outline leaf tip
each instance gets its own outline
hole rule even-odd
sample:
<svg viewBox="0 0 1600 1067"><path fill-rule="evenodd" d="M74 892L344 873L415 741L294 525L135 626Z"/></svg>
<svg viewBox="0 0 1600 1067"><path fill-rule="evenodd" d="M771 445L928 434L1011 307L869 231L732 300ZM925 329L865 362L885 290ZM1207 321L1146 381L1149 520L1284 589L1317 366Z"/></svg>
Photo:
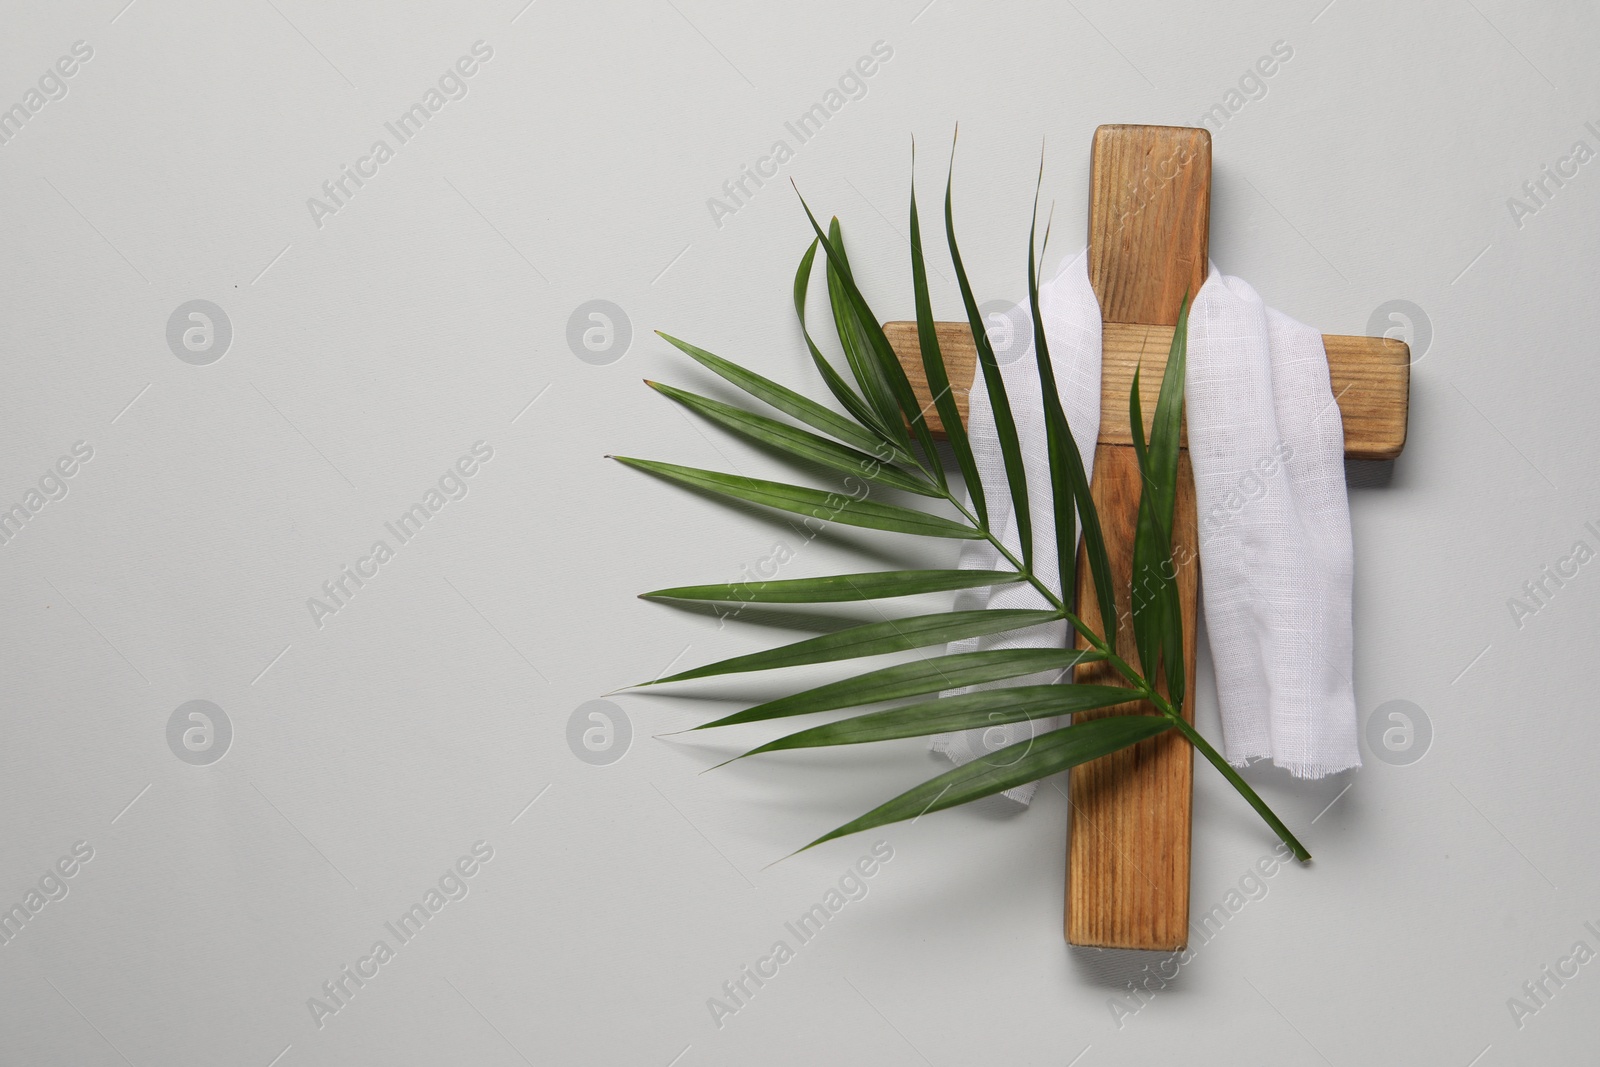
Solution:
<svg viewBox="0 0 1600 1067"><path fill-rule="evenodd" d="M765 871L809 849L819 842L814 842L775 860L761 868L760 871Z"/></svg>

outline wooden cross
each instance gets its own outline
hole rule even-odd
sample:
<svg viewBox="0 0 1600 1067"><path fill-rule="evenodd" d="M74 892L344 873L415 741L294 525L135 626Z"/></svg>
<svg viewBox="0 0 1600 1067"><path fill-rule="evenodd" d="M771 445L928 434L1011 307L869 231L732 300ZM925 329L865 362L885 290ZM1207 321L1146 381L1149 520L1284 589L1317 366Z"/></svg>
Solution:
<svg viewBox="0 0 1600 1067"><path fill-rule="evenodd" d="M1141 408L1151 420L1182 297L1199 291L1207 275L1211 170L1211 135L1204 129L1114 124L1097 128L1092 149L1088 271L1103 317L1102 413L1092 483L1117 589L1119 647L1134 647L1129 604L1132 548L1141 483L1132 445L1128 401L1135 366L1142 361ZM1111 948L1176 950L1187 946L1193 749L1177 732L1168 732L1073 770L1071 776L1065 929L1070 944ZM1398 456L1405 442L1409 383L1409 347L1389 338L1325 336L1332 390L1341 411L1347 458L1388 460ZM1183 713L1192 723L1198 571L1198 530L1192 474L1186 448L1181 454L1174 534L1188 678ZM973 383L977 358L967 323L938 323L938 336L952 383ZM890 322L884 329L925 407L932 412L914 322ZM1105 632L1080 548L1076 610L1090 627ZM1119 675L1100 663L1078 668L1077 680L1120 685ZM1141 701L1089 715L1154 711ZM966 420L967 392L957 385L957 404Z"/></svg>

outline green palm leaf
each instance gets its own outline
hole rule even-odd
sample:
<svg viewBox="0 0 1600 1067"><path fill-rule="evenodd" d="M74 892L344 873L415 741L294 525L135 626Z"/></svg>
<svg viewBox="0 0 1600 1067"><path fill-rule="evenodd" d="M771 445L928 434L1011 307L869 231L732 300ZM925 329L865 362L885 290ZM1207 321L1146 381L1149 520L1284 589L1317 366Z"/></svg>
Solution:
<svg viewBox="0 0 1600 1067"><path fill-rule="evenodd" d="M1090 650L1046 649L1009 649L950 654L888 667L755 706L744 711L698 726L699 730L857 706L996 681L1054 670L1064 673L1079 664L1103 658ZM1062 691L1088 688L1077 686L1058 686ZM1128 701L1129 691L1122 688L1122 702Z"/></svg>
<svg viewBox="0 0 1600 1067"><path fill-rule="evenodd" d="M953 152L948 176L944 208L947 241L994 420L996 435L1001 451L1025 568L1031 569L1034 549L1025 467L1008 393L962 261L956 239L952 211Z"/></svg>
<svg viewBox="0 0 1600 1067"><path fill-rule="evenodd" d="M1161 385L1149 443L1149 456L1153 488L1157 490L1156 512L1163 526L1170 531L1175 500L1182 424L1188 312L1188 295L1182 301Z"/></svg>
<svg viewBox="0 0 1600 1067"><path fill-rule="evenodd" d="M892 397L905 421L909 422L927 461L927 467L942 489L945 484L942 466L927 421L905 374L879 322L854 281L841 241L836 243L825 235L802 197L802 206L836 273L845 296L849 319L866 339L868 351L877 367L887 381Z"/></svg>
<svg viewBox="0 0 1600 1067"><path fill-rule="evenodd" d="M904 438L904 430L895 423L883 423L870 404L852 389L824 356L810 335L806 317L806 301L815 255L820 241L814 239L801 261L795 277L793 295L796 313L805 341L814 363L829 389L847 412L879 439L897 462L910 462L910 457L897 441ZM879 448L868 448L876 454Z"/></svg>
<svg viewBox="0 0 1600 1067"><path fill-rule="evenodd" d="M938 341L928 288L921 236L921 232L913 178L913 188L910 205L910 243L917 328L922 365L937 411L981 525L988 523L987 504L983 487L968 438L955 401Z"/></svg>
<svg viewBox="0 0 1600 1067"><path fill-rule="evenodd" d="M718 495L804 515L811 518L888 531L961 539L977 539L983 536L981 532L951 520L902 507L853 498L810 488L630 457L614 456L617 461L677 483Z"/></svg>
<svg viewBox="0 0 1600 1067"><path fill-rule="evenodd" d="M1167 717L1140 715L1112 715L1058 729L1006 747L933 778L815 840L799 851L804 851L831 840L990 796L1116 751L1174 727Z"/></svg>
<svg viewBox="0 0 1600 1067"><path fill-rule="evenodd" d="M1044 685L1007 688L938 699L860 715L791 734L758 747L734 759L775 751L857 744L997 726L1015 722L1066 715L1128 703L1132 692L1120 686L1087 685Z"/></svg>
<svg viewBox="0 0 1600 1067"><path fill-rule="evenodd" d="M1179 469L1179 449L1182 427L1186 364L1186 344L1189 303L1187 293L1182 302L1158 398L1150 444L1150 460L1153 488L1160 490L1154 504L1156 543L1152 545L1163 601L1160 617L1164 667L1170 700L1181 709L1185 698L1186 670L1183 646L1182 615L1175 569L1172 565L1172 536Z"/></svg>
<svg viewBox="0 0 1600 1067"><path fill-rule="evenodd" d="M910 448L905 421L893 399L892 388L883 368L873 352L865 329L850 301L843 279L849 271L839 220L834 217L830 222L828 240L837 251L839 266L829 256L825 272L830 306L837 336L853 374L878 424L891 432L894 440L903 448Z"/></svg>
<svg viewBox="0 0 1600 1067"><path fill-rule="evenodd" d="M798 514L881 530L991 542L1013 571L912 570L668 588L643 595L649 598L779 604L857 601L1019 582L1029 583L1055 610L999 609L937 613L864 624L680 672L648 685L882 655L1068 620L1093 646L1090 650L1022 649L947 654L882 668L751 707L706 725L721 726L893 701L1104 660L1130 686L1027 686L983 691L869 712L780 738L748 753L868 742L1041 718L1138 701L1154 705L1157 715L1113 715L1057 729L942 774L805 846L986 797L1176 728L1222 774L1302 860L1310 858L1303 845L1207 740L1182 717L1186 668L1177 587L1170 573L1182 414L1187 298L1180 315L1147 442L1139 405L1137 372L1129 408L1143 487L1134 546L1134 628L1142 674L1116 654L1116 614L1109 558L1086 471L1057 390L1039 303L1038 188L1029 238L1028 286L1036 361L1042 389L1061 588L1051 590L1034 572L1035 551L1024 463L1013 410L957 246L953 222L953 158L943 203L947 240L994 421L1021 546L1018 560L990 526L987 495L953 397L933 318L914 188L910 204L913 291L924 372L974 504L970 512L955 497L907 376L854 278L836 217L825 231L802 199L815 238L802 259L792 288L796 312L813 363L847 416L702 349L661 335L696 361L759 400L822 435L694 393L650 383L672 399L714 422L791 456L951 503L971 525L925 512L789 484L625 457L619 461L689 488ZM826 254L829 304L855 387L821 354L806 325L805 302L819 245ZM1101 636L1064 606L1076 588L1079 530L1105 634ZM1153 681L1164 670L1166 694Z"/></svg>
<svg viewBox="0 0 1600 1067"><path fill-rule="evenodd" d="M716 374L772 407L837 439L877 455L884 447L879 437L818 403L759 374L667 334L657 331L659 336ZM911 463L911 456L895 448L885 457L893 461Z"/></svg>
<svg viewBox="0 0 1600 1067"><path fill-rule="evenodd" d="M1134 447L1141 475L1142 487L1132 559L1131 603L1136 640L1142 669L1153 679L1164 663L1169 699L1181 708L1186 684L1181 608L1172 557L1172 537L1179 455L1186 339L1187 301L1185 297L1162 382L1149 445L1145 443L1139 387L1140 371L1136 369L1129 405Z"/></svg>
<svg viewBox="0 0 1600 1067"><path fill-rule="evenodd" d="M756 603L827 603L871 600L1013 583L1023 579L1017 572L974 570L897 570L807 578L666 588L642 594L641 598Z"/></svg>
<svg viewBox="0 0 1600 1067"><path fill-rule="evenodd" d="M679 673L645 685L851 659L911 649L1020 629L1062 619L1061 612L1029 609L992 609L938 613L859 625L765 651L739 656Z"/></svg>
<svg viewBox="0 0 1600 1067"><path fill-rule="evenodd" d="M1104 643L1114 652L1116 644L1117 620L1109 561L1088 478L1076 443L1062 407L1049 353L1039 304L1037 266L1034 253L1038 191L1036 187L1034 224L1030 231L1028 280L1036 359L1041 380L1057 530L1057 546L1063 599L1071 598L1076 582L1076 544L1074 502L1076 506L1076 519L1081 519L1083 539L1100 608Z"/></svg>
<svg viewBox="0 0 1600 1067"><path fill-rule="evenodd" d="M741 435L772 447L794 457L894 488L935 498L941 495L937 489L925 481L887 465L873 456L834 442L820 436L709 398L657 382L646 380L649 386L695 412Z"/></svg>
<svg viewBox="0 0 1600 1067"><path fill-rule="evenodd" d="M1166 598L1161 587L1164 577L1156 567L1160 544L1171 542L1158 527L1157 506L1159 491L1155 489L1144 432L1140 391L1141 366L1136 366L1129 399L1130 423L1134 451L1141 477L1141 494L1132 557L1130 603L1135 642L1142 669L1148 675L1154 675L1158 669L1159 652L1165 627L1161 617L1166 607Z"/></svg>

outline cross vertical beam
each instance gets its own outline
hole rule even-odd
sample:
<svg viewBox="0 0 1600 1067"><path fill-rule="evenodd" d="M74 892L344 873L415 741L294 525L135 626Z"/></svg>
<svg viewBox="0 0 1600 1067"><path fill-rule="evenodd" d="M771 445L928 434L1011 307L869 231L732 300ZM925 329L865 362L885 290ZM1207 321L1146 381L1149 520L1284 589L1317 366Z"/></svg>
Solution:
<svg viewBox="0 0 1600 1067"><path fill-rule="evenodd" d="M1187 942L1193 752L1186 739L1171 731L1075 769L1069 776L1068 881L1066 899L1066 938L1075 945L1174 950ZM1211 161L1210 134L1204 129L1143 126L1099 126L1092 147L1088 272L1106 324L1175 326L1184 296L1197 294L1207 271ZM1142 481L1132 445L1102 442L1096 448L1092 488L1111 562L1118 620L1101 620L1082 550L1076 603L1081 618L1099 634L1115 628L1118 648L1130 657L1135 644L1129 604L1133 545ZM1183 715L1193 721L1198 560L1195 497L1187 450L1181 452L1172 544L1183 620L1187 679ZM1078 668L1078 681L1125 685L1113 669L1098 663ZM1107 714L1156 713L1148 704L1138 702L1076 717L1078 721ZM1128 397L1102 388L1103 411L1127 410ZM1158 387L1160 376L1149 363L1140 383ZM1147 419L1154 417L1154 396L1140 398Z"/></svg>

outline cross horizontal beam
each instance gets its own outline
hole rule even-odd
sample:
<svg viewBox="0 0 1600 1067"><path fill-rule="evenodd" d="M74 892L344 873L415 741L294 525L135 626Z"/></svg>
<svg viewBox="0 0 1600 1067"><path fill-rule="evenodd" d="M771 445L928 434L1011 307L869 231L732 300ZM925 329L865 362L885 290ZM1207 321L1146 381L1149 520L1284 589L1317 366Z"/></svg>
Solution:
<svg viewBox="0 0 1600 1067"><path fill-rule="evenodd" d="M1384 337L1324 335L1332 387L1343 421L1346 458L1366 460L1392 460L1399 455L1406 441L1409 385L1409 348L1404 342ZM1147 421L1152 420L1174 327L1107 322L1103 323L1102 397L1128 397L1135 369L1141 365L1141 407ZM968 393L977 369L976 351L967 322L942 322L937 324L938 339L963 423L967 417ZM936 433L942 434L922 366L915 322L893 321L883 327ZM1126 403L1103 406L1099 442L1105 444L1132 444Z"/></svg>

